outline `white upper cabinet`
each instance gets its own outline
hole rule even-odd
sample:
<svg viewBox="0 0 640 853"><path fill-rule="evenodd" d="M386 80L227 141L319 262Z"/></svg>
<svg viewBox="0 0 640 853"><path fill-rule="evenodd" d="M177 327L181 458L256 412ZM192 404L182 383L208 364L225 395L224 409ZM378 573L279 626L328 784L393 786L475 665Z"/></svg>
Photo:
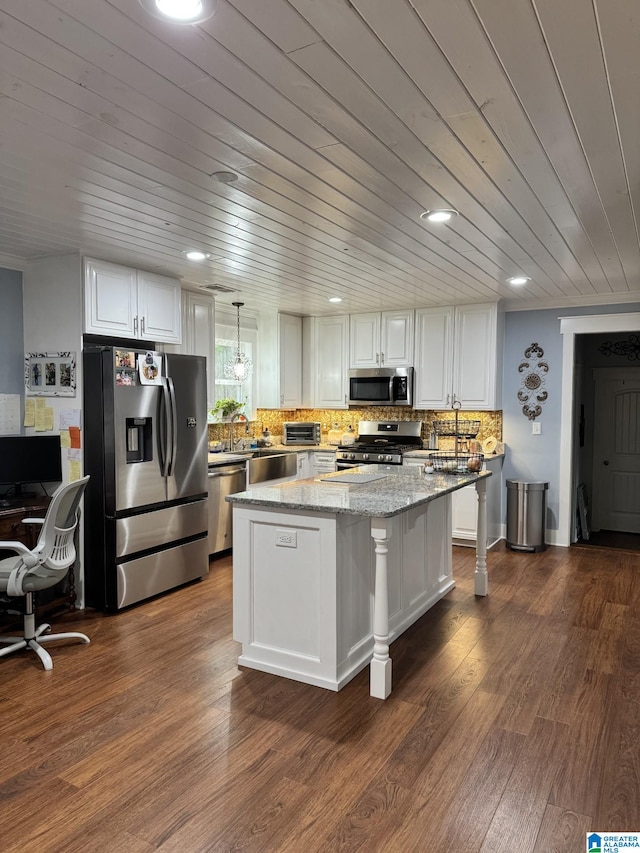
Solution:
<svg viewBox="0 0 640 853"><path fill-rule="evenodd" d="M183 294L183 343L180 351L187 354L205 356L207 363L207 399L208 409L212 408L215 402L215 308L213 298L185 290Z"/></svg>
<svg viewBox="0 0 640 853"><path fill-rule="evenodd" d="M85 259L84 294L85 298L84 313L85 318L84 331L88 333L177 344L181 344L181 297L180 284L178 280L97 260Z"/></svg>
<svg viewBox="0 0 640 853"><path fill-rule="evenodd" d="M140 336L163 342L181 343L181 295L180 282L175 279L138 270L137 276L138 311L139 315Z"/></svg>
<svg viewBox="0 0 640 853"><path fill-rule="evenodd" d="M344 315L333 317L303 317L303 405L310 408L348 409L349 328L349 316Z"/></svg>
<svg viewBox="0 0 640 853"><path fill-rule="evenodd" d="M450 406L453 380L453 343L454 307L443 308L421 309L416 310L416 344L414 390L414 407L422 409L442 409Z"/></svg>
<svg viewBox="0 0 640 853"><path fill-rule="evenodd" d="M369 367L404 367L413 365L414 349L414 310L405 310L355 315L351 315L350 354L350 368Z"/></svg>
<svg viewBox="0 0 640 853"><path fill-rule="evenodd" d="M258 344L257 363L258 369L257 398L257 408L299 408L302 404L302 317L285 314L261 314L258 323Z"/></svg>
<svg viewBox="0 0 640 853"><path fill-rule="evenodd" d="M502 315L496 303L416 310L415 409L448 409L455 403L468 410L493 410L501 407L499 374L502 358Z"/></svg>
<svg viewBox="0 0 640 853"><path fill-rule="evenodd" d="M279 344L280 406L284 408L295 408L302 406L302 319L298 316L279 314Z"/></svg>

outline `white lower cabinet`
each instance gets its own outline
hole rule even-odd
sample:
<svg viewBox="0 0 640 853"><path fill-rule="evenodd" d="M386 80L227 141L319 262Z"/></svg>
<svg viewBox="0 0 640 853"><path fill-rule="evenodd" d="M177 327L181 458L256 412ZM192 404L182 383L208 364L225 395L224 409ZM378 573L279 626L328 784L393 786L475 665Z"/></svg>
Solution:
<svg viewBox="0 0 640 853"><path fill-rule="evenodd" d="M309 476L316 476L327 473L333 473L335 470L335 457L336 455L334 451L310 451L311 463L311 471Z"/></svg>
<svg viewBox="0 0 640 853"><path fill-rule="evenodd" d="M418 458L419 457L405 457L403 460L403 465L410 467L423 467L428 460L427 456Z"/></svg>
<svg viewBox="0 0 640 853"><path fill-rule="evenodd" d="M298 452L297 457L297 479L307 479L310 475L310 453L306 451L304 452Z"/></svg>
<svg viewBox="0 0 640 853"><path fill-rule="evenodd" d="M477 510L478 506L477 491L473 484L452 492L452 532L454 544L475 547L477 534ZM487 481L487 547L494 545L501 537L500 515L501 511L502 456L485 458L485 467L493 474ZM425 457L421 458L404 457L403 465L413 467L423 467L429 458Z"/></svg>
<svg viewBox="0 0 640 853"><path fill-rule="evenodd" d="M374 651L373 605L375 569L375 546L371 530L371 518L355 515L234 503L233 516L234 555L233 564L233 638L243 645L238 664L337 692L370 662ZM444 495L426 504L408 510L387 521L390 532L387 583L390 642L396 638L453 588L450 504L449 495Z"/></svg>
<svg viewBox="0 0 640 853"><path fill-rule="evenodd" d="M452 531L454 544L475 547L477 536L477 492L475 486L471 485L452 493ZM500 515L501 511L501 492L503 456L485 458L485 466L487 470L491 471L492 475L487 481L487 547L492 547L501 537Z"/></svg>

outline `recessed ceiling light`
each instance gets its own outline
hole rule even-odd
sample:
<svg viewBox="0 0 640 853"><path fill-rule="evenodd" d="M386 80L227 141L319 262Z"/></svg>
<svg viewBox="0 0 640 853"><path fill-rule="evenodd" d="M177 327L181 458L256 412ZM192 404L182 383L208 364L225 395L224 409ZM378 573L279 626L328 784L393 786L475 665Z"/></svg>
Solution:
<svg viewBox="0 0 640 853"><path fill-rule="evenodd" d="M438 210L426 211L420 214L420 218L427 220L434 223L438 223L447 222L459 213L453 209L436 209Z"/></svg>
<svg viewBox="0 0 640 853"><path fill-rule="evenodd" d="M338 303L342 302L342 298L340 297L330 297L328 301L332 303Z"/></svg>
<svg viewBox="0 0 640 853"><path fill-rule="evenodd" d="M198 250L189 250L184 253L189 260L196 261L201 261L206 259L210 257L208 254Z"/></svg>
<svg viewBox="0 0 640 853"><path fill-rule="evenodd" d="M228 171L216 171L209 176L214 178L220 182L225 183L230 183L234 182L238 180L238 175L232 172Z"/></svg>
<svg viewBox="0 0 640 853"><path fill-rule="evenodd" d="M217 0L140 0L141 5L151 14L159 18L181 24L190 24L201 23L214 15L217 7Z"/></svg>
<svg viewBox="0 0 640 853"><path fill-rule="evenodd" d="M517 286L523 285L527 283L527 282L531 280L529 277L524 276L515 276L508 279L507 282L512 285Z"/></svg>

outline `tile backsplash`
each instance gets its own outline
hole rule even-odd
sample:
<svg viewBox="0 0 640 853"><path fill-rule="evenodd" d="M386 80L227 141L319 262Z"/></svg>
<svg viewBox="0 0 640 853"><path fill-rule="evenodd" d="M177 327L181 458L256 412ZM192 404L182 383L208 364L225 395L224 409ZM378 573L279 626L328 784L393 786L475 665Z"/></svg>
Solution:
<svg viewBox="0 0 640 853"><path fill-rule="evenodd" d="M249 434L259 436L266 427L275 439L282 435L282 424L286 421L320 422L322 426L323 443L327 441L327 433L336 423L340 429L346 430L351 424L357 432L359 420L422 420L422 439L427 442L434 420L455 420L455 414L452 410L438 411L407 409L400 407L362 407L343 410L306 409L287 410L257 409L256 420L249 422ZM477 438L481 441L491 436L502 442L502 411L479 411L458 410L458 420L471 420L480 422ZM229 433L229 424L215 424L209 426L209 440L227 440ZM439 448L444 450L453 448L455 441L453 437L439 436ZM245 424L238 423L235 429L236 437L244 437Z"/></svg>

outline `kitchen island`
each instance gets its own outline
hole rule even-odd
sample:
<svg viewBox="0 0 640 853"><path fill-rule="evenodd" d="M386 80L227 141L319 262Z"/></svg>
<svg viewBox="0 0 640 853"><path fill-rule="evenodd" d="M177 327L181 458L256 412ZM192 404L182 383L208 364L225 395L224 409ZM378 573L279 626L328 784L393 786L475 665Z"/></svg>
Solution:
<svg viewBox="0 0 640 853"><path fill-rule="evenodd" d="M384 699L391 693L391 663L388 645L453 588L451 529L451 493L474 483L478 494L478 531L486 531L486 482L490 472L460 475L424 474L421 469L399 466L368 465L312 479L252 489L226 497L233 505L233 637L243 645L238 664L338 691L370 662L370 695ZM475 595L487 595L486 535L479 535L476 553Z"/></svg>

